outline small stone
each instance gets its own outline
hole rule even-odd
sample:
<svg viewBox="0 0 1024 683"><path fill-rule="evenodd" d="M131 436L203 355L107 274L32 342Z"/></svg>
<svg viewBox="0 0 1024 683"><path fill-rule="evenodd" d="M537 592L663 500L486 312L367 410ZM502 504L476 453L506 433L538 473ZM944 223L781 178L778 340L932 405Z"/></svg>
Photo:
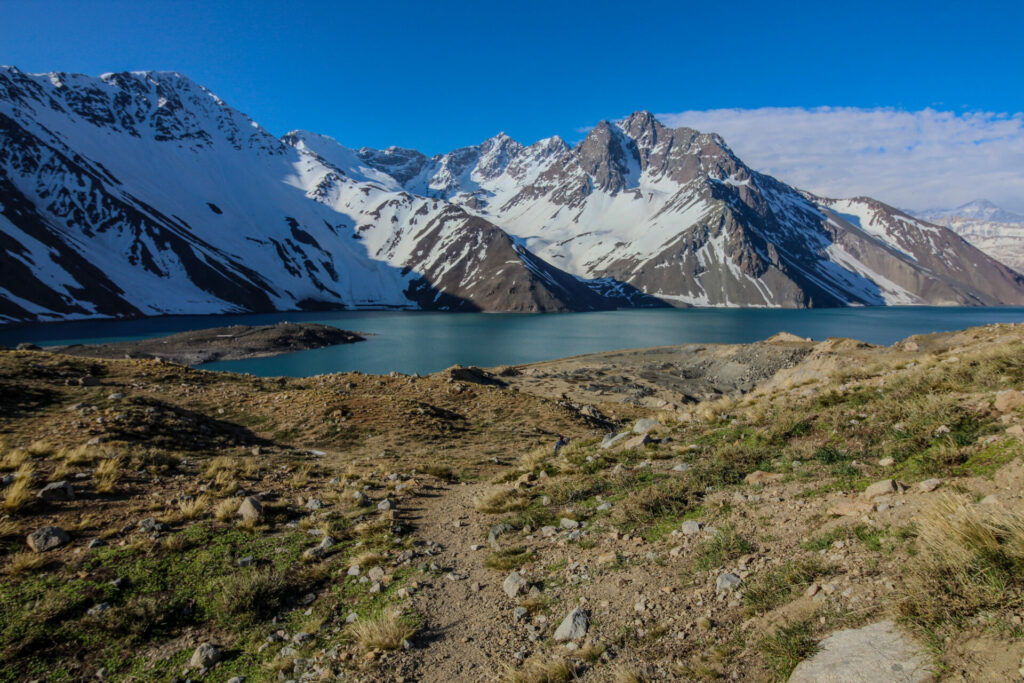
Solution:
<svg viewBox="0 0 1024 683"><path fill-rule="evenodd" d="M247 556L238 559L236 563L238 567L248 567L253 565L255 560L252 556Z"/></svg>
<svg viewBox="0 0 1024 683"><path fill-rule="evenodd" d="M393 509L393 503L388 499L384 499L377 504L377 510L382 511L387 511Z"/></svg>
<svg viewBox="0 0 1024 683"><path fill-rule="evenodd" d="M662 426L656 420L644 418L646 419L641 419L636 422L633 428L633 432L636 434L646 434L656 430Z"/></svg>
<svg viewBox="0 0 1024 683"><path fill-rule="evenodd" d="M554 637L555 641L560 642L582 639L586 636L589 626L589 617L587 612L581 608L576 608L569 613L563 620L554 633Z"/></svg>
<svg viewBox="0 0 1024 683"><path fill-rule="evenodd" d="M575 520L567 518L561 518L559 523L562 529L575 529L579 527L579 522Z"/></svg>
<svg viewBox="0 0 1024 683"><path fill-rule="evenodd" d="M53 526L49 526L38 529L27 537L27 542L29 546L34 552L41 553L60 547L70 542L70 537L66 531L59 527Z"/></svg>
<svg viewBox="0 0 1024 683"><path fill-rule="evenodd" d="M700 532L702 527L699 522L692 520L687 520L682 523L680 530L682 534L689 536L695 535Z"/></svg>
<svg viewBox="0 0 1024 683"><path fill-rule="evenodd" d="M110 605L105 602L96 605L87 610L87 615L92 617L96 617L101 615L105 612L110 609Z"/></svg>
<svg viewBox="0 0 1024 683"><path fill-rule="evenodd" d="M943 482L939 479L935 478L931 478L918 483L918 490L921 492L929 492L933 491L939 487Z"/></svg>
<svg viewBox="0 0 1024 683"><path fill-rule="evenodd" d="M672 471L677 472L684 472L688 471L693 467L688 463L680 463L672 467Z"/></svg>
<svg viewBox="0 0 1024 683"><path fill-rule="evenodd" d="M503 590L509 598L515 600L520 594L526 590L528 583L518 572L511 572L506 578L502 585Z"/></svg>
<svg viewBox="0 0 1024 683"><path fill-rule="evenodd" d="M101 539L93 539L87 544L87 549L93 549L102 547L106 546L106 542Z"/></svg>
<svg viewBox="0 0 1024 683"><path fill-rule="evenodd" d="M121 400L125 398L125 394L119 392L115 392L108 395L106 399L113 401Z"/></svg>
<svg viewBox="0 0 1024 683"><path fill-rule="evenodd" d="M515 621L517 622L521 621L527 617L529 613L527 609L522 607L516 607L513 612L513 616Z"/></svg>
<svg viewBox="0 0 1024 683"><path fill-rule="evenodd" d="M306 502L305 507L308 511L316 511L321 509L325 506L322 500L315 498L311 498Z"/></svg>
<svg viewBox="0 0 1024 683"><path fill-rule="evenodd" d="M890 457L886 457L878 460L878 465L882 467L889 467L894 466L895 462L894 458Z"/></svg>
<svg viewBox="0 0 1024 683"><path fill-rule="evenodd" d="M218 662L221 658L222 654L220 648L211 643L207 642L199 645L194 652L190 660L189 668L200 669L208 669Z"/></svg>
<svg viewBox="0 0 1024 683"><path fill-rule="evenodd" d="M1017 390L1006 390L997 393L994 403L995 410L1002 413L1009 412L1018 409L1024 405L1024 393Z"/></svg>
<svg viewBox="0 0 1024 683"><path fill-rule="evenodd" d="M864 499L870 500L876 497L896 493L899 489L897 482L893 479L885 479L868 486L861 494Z"/></svg>
<svg viewBox="0 0 1024 683"><path fill-rule="evenodd" d="M263 508L261 504L256 498L249 496L244 499L237 510L237 514L247 523L253 523L259 520L263 517Z"/></svg>
<svg viewBox="0 0 1024 683"><path fill-rule="evenodd" d="M345 619L345 622L348 624L354 623L358 620L359 616L356 612L350 612Z"/></svg>
<svg viewBox="0 0 1024 683"><path fill-rule="evenodd" d="M313 635L307 632L300 631L295 634L292 638L292 643L300 644L313 639Z"/></svg>
<svg viewBox="0 0 1024 683"><path fill-rule="evenodd" d="M510 525L502 523L503 524L496 524L491 527L488 534L488 543L493 550L500 550L500 545L497 540L501 536L510 532L513 530Z"/></svg>
<svg viewBox="0 0 1024 683"><path fill-rule="evenodd" d="M719 575L716 581L716 590L720 592L723 591L731 591L738 587L742 583L742 579L734 573L727 572Z"/></svg>
<svg viewBox="0 0 1024 683"><path fill-rule="evenodd" d="M51 501L73 501L75 498L73 489L68 481L63 480L48 484L38 492L37 497L42 500Z"/></svg>
<svg viewBox="0 0 1024 683"><path fill-rule="evenodd" d="M812 597L818 593L822 589L818 583L812 583L805 591L804 595L807 597Z"/></svg>
<svg viewBox="0 0 1024 683"><path fill-rule="evenodd" d="M347 575L353 577L359 576L361 573L361 569L359 565L351 565L347 571Z"/></svg>
<svg viewBox="0 0 1024 683"><path fill-rule="evenodd" d="M604 502L596 507L597 512L598 511L606 511L611 509L612 507L611 503L607 502Z"/></svg>
<svg viewBox="0 0 1024 683"><path fill-rule="evenodd" d="M367 574L371 581L380 581L384 578L385 574L384 570L380 566L376 566L371 568Z"/></svg>

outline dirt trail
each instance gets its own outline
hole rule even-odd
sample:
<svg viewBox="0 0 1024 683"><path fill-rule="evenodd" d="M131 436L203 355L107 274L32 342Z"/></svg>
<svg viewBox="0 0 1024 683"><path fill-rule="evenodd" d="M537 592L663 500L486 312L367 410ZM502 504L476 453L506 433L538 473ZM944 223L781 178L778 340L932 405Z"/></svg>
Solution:
<svg viewBox="0 0 1024 683"><path fill-rule="evenodd" d="M526 637L516 631L512 610L515 606L505 598L501 588L502 572L484 567L484 562L491 550L487 545L488 519L474 511L474 498L490 488L485 481L471 483L451 484L414 499L409 514L416 527L416 537L435 555L423 558L423 562L436 564L441 570L432 572L414 599L414 608L426 618L427 627L420 636L421 656L416 659L415 681L486 680L500 670L503 664L513 661L514 653L525 648Z"/></svg>

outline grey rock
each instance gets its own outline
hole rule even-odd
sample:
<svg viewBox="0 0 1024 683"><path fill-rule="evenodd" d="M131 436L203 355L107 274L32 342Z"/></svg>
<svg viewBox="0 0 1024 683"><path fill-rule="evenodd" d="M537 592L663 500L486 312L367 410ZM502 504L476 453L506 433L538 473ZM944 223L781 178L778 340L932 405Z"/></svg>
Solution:
<svg viewBox="0 0 1024 683"><path fill-rule="evenodd" d="M368 574L367 574L371 581L379 582L383 579L385 575L385 571L379 566L375 566L369 570Z"/></svg>
<svg viewBox="0 0 1024 683"><path fill-rule="evenodd" d="M72 487L68 481L63 480L61 481L53 482L47 485L37 493L37 497L42 500L51 501L74 501L74 492Z"/></svg>
<svg viewBox="0 0 1024 683"><path fill-rule="evenodd" d="M578 521L572 519L566 518L561 518L559 523L562 529L575 529L580 526Z"/></svg>
<svg viewBox="0 0 1024 683"><path fill-rule="evenodd" d="M500 550L500 545L497 539L501 536L510 532L513 530L511 526L507 524L495 524L490 529L488 535L488 543L493 550Z"/></svg>
<svg viewBox="0 0 1024 683"><path fill-rule="evenodd" d="M305 506L306 510L315 511L322 509L324 507L324 503L320 499L314 498L310 498L307 502Z"/></svg>
<svg viewBox="0 0 1024 683"><path fill-rule="evenodd" d="M529 613L527 609L522 607L516 607L513 612L513 616L515 621L517 622L521 621L527 617Z"/></svg>
<svg viewBox="0 0 1024 683"><path fill-rule="evenodd" d="M49 526L38 529L27 537L27 543L32 550L39 553L48 551L62 546L70 542L70 537L66 531L59 527L53 526Z"/></svg>
<svg viewBox="0 0 1024 683"><path fill-rule="evenodd" d="M508 597L514 600L523 592L527 589L528 583L518 572L511 572L506 578L502 585L503 590Z"/></svg>
<svg viewBox="0 0 1024 683"><path fill-rule="evenodd" d="M194 652L189 663L189 668L208 669L221 660L222 653L219 647L209 642L206 642L199 645Z"/></svg>
<svg viewBox="0 0 1024 683"><path fill-rule="evenodd" d="M931 678L928 658L923 649L898 631L892 621L884 621L857 629L845 630L834 633L821 642L821 651L799 664L789 678L789 683L874 683L881 680L890 683L920 683Z"/></svg>
<svg viewBox="0 0 1024 683"><path fill-rule="evenodd" d="M645 433L634 436L622 442L621 446L625 450L641 448L645 445L654 442L650 435Z"/></svg>
<svg viewBox="0 0 1024 683"><path fill-rule="evenodd" d="M236 563L238 567L248 567L253 565L255 560L252 556L245 556L247 557L239 558Z"/></svg>
<svg viewBox="0 0 1024 683"><path fill-rule="evenodd" d="M923 481L918 484L919 491L924 492L929 492L933 491L938 488L942 484L942 480L936 478L932 478Z"/></svg>
<svg viewBox="0 0 1024 683"><path fill-rule="evenodd" d="M726 572L719 575L716 581L716 591L731 591L738 587L742 583L742 579L737 574Z"/></svg>
<svg viewBox="0 0 1024 683"><path fill-rule="evenodd" d="M631 432L624 432L616 434L608 434L603 439L600 446L603 449L608 449L614 447L622 441L630 437Z"/></svg>
<svg viewBox="0 0 1024 683"><path fill-rule="evenodd" d="M145 518L138 523L138 528L142 531L148 533L156 531L166 531L170 528L166 524L159 522L154 518Z"/></svg>
<svg viewBox="0 0 1024 683"><path fill-rule="evenodd" d="M596 510L601 511L606 511L611 509L612 507L611 503L605 502L597 506Z"/></svg>
<svg viewBox="0 0 1024 683"><path fill-rule="evenodd" d="M292 643L300 644L313 639L312 633L304 632L299 631L292 638Z"/></svg>
<svg viewBox="0 0 1024 683"><path fill-rule="evenodd" d="M345 622L349 624L353 623L357 621L359 617L358 613L354 612L350 612L346 617Z"/></svg>
<svg viewBox="0 0 1024 683"><path fill-rule="evenodd" d="M261 519L264 513L262 505L256 498L249 496L244 499L238 508L237 513L245 522L252 523Z"/></svg>
<svg viewBox="0 0 1024 683"><path fill-rule="evenodd" d="M583 608L576 608L565 617L556 630L554 635L554 639L559 642L577 640L585 637L589 627L589 615Z"/></svg>
<svg viewBox="0 0 1024 683"><path fill-rule="evenodd" d="M108 395L107 399L112 401L121 400L125 398L125 394L119 392L115 392Z"/></svg>
<svg viewBox="0 0 1024 683"><path fill-rule="evenodd" d="M387 511L393 509L393 503L388 499L384 499L377 504L377 510L382 511Z"/></svg>
<svg viewBox="0 0 1024 683"><path fill-rule="evenodd" d="M93 539L87 544L87 549L93 549L103 547L107 545L102 539Z"/></svg>
<svg viewBox="0 0 1024 683"><path fill-rule="evenodd" d="M361 575L361 568L357 565L351 565L347 571L347 575L353 577Z"/></svg>
<svg viewBox="0 0 1024 683"><path fill-rule="evenodd" d="M636 422L633 428L633 432L637 434L646 434L655 430L661 427L660 423L655 420L644 418L646 419L641 419Z"/></svg>
<svg viewBox="0 0 1024 683"><path fill-rule="evenodd" d="M699 522L692 520L688 520L683 522L680 528L681 533L690 536L697 534L701 531L701 525Z"/></svg>
<svg viewBox="0 0 1024 683"><path fill-rule="evenodd" d="M105 602L96 605L87 610L87 615L92 617L96 617L101 615L105 612L110 609L110 605Z"/></svg>
<svg viewBox="0 0 1024 683"><path fill-rule="evenodd" d="M680 463L672 467L672 471L677 472L684 472L689 471L693 467L688 463Z"/></svg>

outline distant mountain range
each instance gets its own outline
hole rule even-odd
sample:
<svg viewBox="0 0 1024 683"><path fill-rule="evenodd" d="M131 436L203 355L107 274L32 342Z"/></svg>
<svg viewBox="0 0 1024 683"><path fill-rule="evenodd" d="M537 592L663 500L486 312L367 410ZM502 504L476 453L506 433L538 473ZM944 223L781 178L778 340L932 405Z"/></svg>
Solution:
<svg viewBox="0 0 1024 683"><path fill-rule="evenodd" d="M869 198L824 199L747 168L719 136L686 128L668 129L646 111L598 125L574 147L555 136L525 147L502 133L478 145L431 157L409 149L349 149L322 135L297 130L279 139L180 73L132 72L93 77L59 73L32 75L3 66L0 77L0 321L38 321L96 317L334 308L401 308L458 311L569 311L641 306L737 306L792 307L905 304L978 305L1024 303L1024 277L985 254L952 231Z"/></svg>
<svg viewBox="0 0 1024 683"><path fill-rule="evenodd" d="M913 212L913 215L924 220L950 228L990 256L1010 266L1020 272L1024 272L1024 216L1006 211L989 201L981 199L973 201L953 209L935 209Z"/></svg>

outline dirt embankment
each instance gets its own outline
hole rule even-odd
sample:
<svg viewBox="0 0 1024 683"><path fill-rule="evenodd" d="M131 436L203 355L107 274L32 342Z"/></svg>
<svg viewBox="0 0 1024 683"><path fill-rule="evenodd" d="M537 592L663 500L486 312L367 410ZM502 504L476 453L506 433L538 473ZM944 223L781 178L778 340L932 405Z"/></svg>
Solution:
<svg viewBox="0 0 1024 683"><path fill-rule="evenodd" d="M274 325L256 326L239 325L184 332L164 337L135 341L53 347L47 350L74 356L108 359L128 358L147 359L159 358L187 365L196 365L216 361L255 358L358 342L366 340L357 333L317 323L279 323Z"/></svg>

